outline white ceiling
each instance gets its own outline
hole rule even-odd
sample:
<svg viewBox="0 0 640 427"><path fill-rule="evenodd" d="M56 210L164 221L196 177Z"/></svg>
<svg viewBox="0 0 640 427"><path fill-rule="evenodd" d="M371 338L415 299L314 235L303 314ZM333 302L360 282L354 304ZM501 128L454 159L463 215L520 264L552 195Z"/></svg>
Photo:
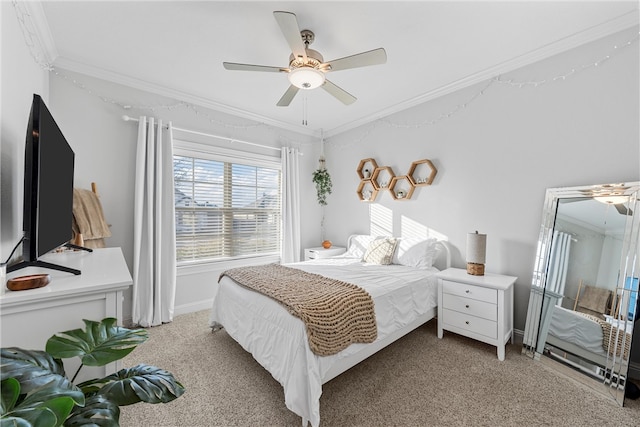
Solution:
<svg viewBox="0 0 640 427"><path fill-rule="evenodd" d="M261 1L172 1L150 2L49 1L30 7L48 57L55 67L76 71L166 95L188 102L305 133L315 134L322 128L326 135L335 134L459 89L584 43L638 24L638 2L542 1L525 2L453 1L353 1L307 1L285 2ZM386 64L329 73L327 78L359 99L353 105L345 106L321 89L306 91L308 126L302 126L304 97L301 90L289 107L277 107L276 103L288 87L286 74L224 70L222 61L287 67L290 50L273 16L275 10L290 11L297 15L300 28L314 31L316 38L311 47L330 60L381 47L386 49L388 60Z"/></svg>
<svg viewBox="0 0 640 427"><path fill-rule="evenodd" d="M563 219L602 233L623 234L628 217L619 213L615 206L603 203L591 198L583 199L561 199L561 203L558 206L558 216ZM630 206L625 203L625 207Z"/></svg>

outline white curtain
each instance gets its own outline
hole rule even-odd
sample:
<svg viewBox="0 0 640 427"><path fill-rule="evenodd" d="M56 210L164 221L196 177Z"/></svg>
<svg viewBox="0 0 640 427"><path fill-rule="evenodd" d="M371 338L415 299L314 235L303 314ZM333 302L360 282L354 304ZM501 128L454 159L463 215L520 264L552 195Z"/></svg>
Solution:
<svg viewBox="0 0 640 427"><path fill-rule="evenodd" d="M143 327L156 326L173 320L176 279L175 208L174 203L173 158L172 150L173 140L171 123L164 127L160 119L156 124L154 118L139 117L135 180L134 215L133 293L132 319L134 323Z"/></svg>
<svg viewBox="0 0 640 427"><path fill-rule="evenodd" d="M283 147L281 156L282 172L282 208L283 230L282 255L282 263L300 262L300 204L299 193L300 189L299 176L299 159L300 153L297 148L291 148Z"/></svg>
<svg viewBox="0 0 640 427"><path fill-rule="evenodd" d="M550 254L547 283L546 289L561 295L564 295L571 242L571 235L560 231L554 231ZM558 305L562 303L562 298L559 298Z"/></svg>

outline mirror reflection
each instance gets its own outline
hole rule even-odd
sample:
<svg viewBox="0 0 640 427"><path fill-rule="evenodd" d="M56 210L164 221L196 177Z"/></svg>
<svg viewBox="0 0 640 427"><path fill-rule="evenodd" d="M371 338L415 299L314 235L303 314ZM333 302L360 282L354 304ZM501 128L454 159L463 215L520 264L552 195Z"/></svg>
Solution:
<svg viewBox="0 0 640 427"><path fill-rule="evenodd" d="M563 365L563 370L581 375L592 380L594 386L606 391L622 405L629 365L638 290L638 278L636 254L638 243L638 215L633 215L638 206L638 184L633 183L610 185L554 189L548 190L543 215L543 220L533 280L524 339L524 352L538 359L542 356Z"/></svg>

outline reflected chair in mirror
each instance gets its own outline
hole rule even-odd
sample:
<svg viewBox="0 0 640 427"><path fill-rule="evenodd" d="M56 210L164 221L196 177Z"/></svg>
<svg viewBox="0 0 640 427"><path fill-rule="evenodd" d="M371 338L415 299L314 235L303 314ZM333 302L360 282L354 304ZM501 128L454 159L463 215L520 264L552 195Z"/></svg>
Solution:
<svg viewBox="0 0 640 427"><path fill-rule="evenodd" d="M604 320L606 315L612 315L615 308L613 302L613 291L585 284L580 280L578 289L574 304L573 310L579 312L593 315Z"/></svg>

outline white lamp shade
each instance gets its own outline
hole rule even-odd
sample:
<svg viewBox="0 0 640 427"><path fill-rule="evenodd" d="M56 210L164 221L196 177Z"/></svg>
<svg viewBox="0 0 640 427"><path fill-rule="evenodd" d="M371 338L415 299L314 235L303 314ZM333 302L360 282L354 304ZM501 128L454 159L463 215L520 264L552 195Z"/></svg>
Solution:
<svg viewBox="0 0 640 427"><path fill-rule="evenodd" d="M325 81L325 77L324 73L316 69L307 67L302 67L289 71L288 78L291 84L301 89L309 90L310 89L314 89L322 85Z"/></svg>
<svg viewBox="0 0 640 427"><path fill-rule="evenodd" d="M474 233L468 233L467 238L467 252L466 259L468 263L480 264L484 264L486 259L486 234L480 234L476 232Z"/></svg>

